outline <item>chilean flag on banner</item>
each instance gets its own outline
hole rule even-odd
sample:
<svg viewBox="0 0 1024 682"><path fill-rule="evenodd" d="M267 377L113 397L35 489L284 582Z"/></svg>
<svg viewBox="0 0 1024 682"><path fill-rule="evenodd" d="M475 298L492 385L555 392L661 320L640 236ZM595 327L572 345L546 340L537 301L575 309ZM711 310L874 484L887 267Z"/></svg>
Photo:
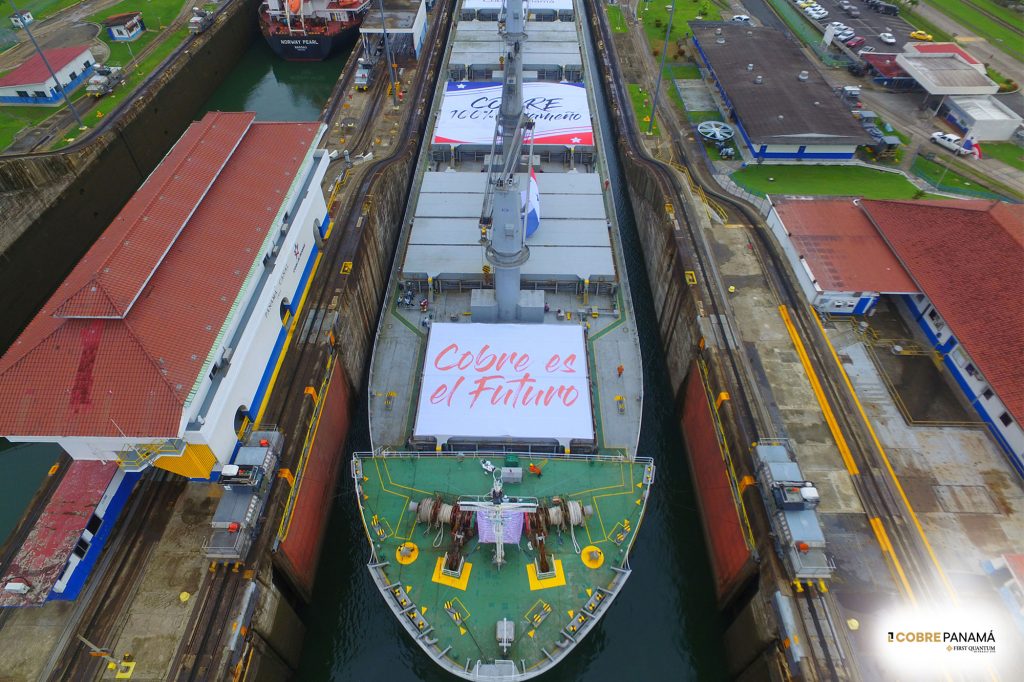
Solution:
<svg viewBox="0 0 1024 682"><path fill-rule="evenodd" d="M531 166L530 173L530 179L528 191L523 193L523 198L526 222L525 235L528 239L538 229L540 222L539 189L535 172Z"/></svg>

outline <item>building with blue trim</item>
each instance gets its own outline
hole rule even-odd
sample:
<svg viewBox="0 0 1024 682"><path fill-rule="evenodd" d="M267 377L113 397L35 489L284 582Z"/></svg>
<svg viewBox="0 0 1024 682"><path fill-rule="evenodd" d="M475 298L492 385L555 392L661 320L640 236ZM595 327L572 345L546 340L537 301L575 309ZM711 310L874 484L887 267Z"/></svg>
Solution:
<svg viewBox="0 0 1024 682"><path fill-rule="evenodd" d="M808 300L820 311L832 314L870 314L882 295L888 295L899 311L924 337L972 408L976 411L1019 474L1024 477L1024 286L1024 224L1016 205L986 200L898 201L774 198L769 225Z"/></svg>
<svg viewBox="0 0 1024 682"><path fill-rule="evenodd" d="M693 43L705 70L711 77L724 108L723 115L736 126L738 141L758 163L776 161L805 161L813 163L834 163L853 159L858 146L872 143L871 139L797 45L778 30L733 22L712 22L690 21Z"/></svg>
<svg viewBox="0 0 1024 682"><path fill-rule="evenodd" d="M108 36L111 40L125 42L134 40L143 33L146 29L141 12L129 12L109 16L104 19L102 23L107 32Z"/></svg>
<svg viewBox="0 0 1024 682"><path fill-rule="evenodd" d="M90 77L94 69L95 59L88 46L74 46L44 50L46 61L37 53L13 70L0 78L0 104L29 105L56 105L63 102L60 86L69 95ZM56 77L51 75L51 68Z"/></svg>

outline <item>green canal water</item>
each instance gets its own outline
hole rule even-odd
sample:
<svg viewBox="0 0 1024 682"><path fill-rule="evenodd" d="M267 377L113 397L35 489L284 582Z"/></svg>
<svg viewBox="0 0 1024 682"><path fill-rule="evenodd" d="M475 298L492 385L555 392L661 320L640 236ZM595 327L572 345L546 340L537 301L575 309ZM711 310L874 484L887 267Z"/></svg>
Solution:
<svg viewBox="0 0 1024 682"><path fill-rule="evenodd" d="M235 68L194 118L200 118L209 111L252 111L257 113L257 120L270 121L309 121L318 119L344 66L353 45L348 45L324 62L288 62L277 57L263 39L256 39Z"/></svg>
<svg viewBox="0 0 1024 682"><path fill-rule="evenodd" d="M623 239L644 361L645 394L641 452L656 458L657 478L631 561L633 573L619 598L598 626L556 670L540 678L541 682L570 681L671 681L724 679L722 626L715 609L713 586L697 508L657 330L657 322L637 234L617 159L609 158ZM369 551L356 506L347 464L343 466L332 506L312 604L300 614L308 628L300 671L295 678L307 682L399 682L451 680L410 639L385 604L366 568ZM255 111L259 120L310 120L318 117L344 64L347 52L322 63L287 63L276 58L264 42L258 39L197 117L210 110ZM365 394L357 399L345 455L369 449ZM615 150L607 109L600 107L605 150Z"/></svg>
<svg viewBox="0 0 1024 682"><path fill-rule="evenodd" d="M10 533L14 530L36 492L41 486L51 466L57 462L61 451L58 446L45 444L10 443L4 439L0 439L0 469L3 473L3 484L0 490L0 547L5 543Z"/></svg>

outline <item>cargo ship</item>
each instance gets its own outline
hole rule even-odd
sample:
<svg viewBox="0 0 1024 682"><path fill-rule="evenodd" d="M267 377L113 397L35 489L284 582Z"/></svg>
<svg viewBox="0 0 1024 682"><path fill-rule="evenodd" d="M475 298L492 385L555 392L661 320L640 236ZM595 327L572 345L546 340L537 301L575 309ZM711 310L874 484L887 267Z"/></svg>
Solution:
<svg viewBox="0 0 1024 682"><path fill-rule="evenodd" d="M436 88L376 338L368 382L371 452L355 453L350 463L357 503L369 543L368 568L378 592L415 644L448 672L472 680L528 680L553 668L598 626L630 575L629 555L642 522L655 472L654 461L638 454L643 392L641 355L600 129L588 31L571 0L527 12L523 0L507 0L497 13L492 2L461 0L441 78Z"/></svg>
<svg viewBox="0 0 1024 682"><path fill-rule="evenodd" d="M295 61L319 61L325 59L340 46L361 23L370 5L370 0L264 0L259 9L259 22L261 31L275 53L286 60Z"/></svg>

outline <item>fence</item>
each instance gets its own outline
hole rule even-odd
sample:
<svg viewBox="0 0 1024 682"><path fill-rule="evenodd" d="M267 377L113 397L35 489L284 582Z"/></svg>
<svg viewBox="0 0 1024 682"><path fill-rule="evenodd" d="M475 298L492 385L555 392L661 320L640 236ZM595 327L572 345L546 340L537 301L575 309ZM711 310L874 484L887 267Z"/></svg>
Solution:
<svg viewBox="0 0 1024 682"><path fill-rule="evenodd" d="M808 20L795 5L790 4L787 0L767 0L774 10L800 40L813 50L826 66L834 68L845 68L853 63L851 59L845 55L839 55L829 52L828 47L822 45L823 34L815 27L810 24Z"/></svg>
<svg viewBox="0 0 1024 682"><path fill-rule="evenodd" d="M956 170L945 164L918 154L909 169L913 174L935 188L944 192L977 198L1019 203L1020 201L991 191L955 184L954 180L963 180L963 176L959 175Z"/></svg>

